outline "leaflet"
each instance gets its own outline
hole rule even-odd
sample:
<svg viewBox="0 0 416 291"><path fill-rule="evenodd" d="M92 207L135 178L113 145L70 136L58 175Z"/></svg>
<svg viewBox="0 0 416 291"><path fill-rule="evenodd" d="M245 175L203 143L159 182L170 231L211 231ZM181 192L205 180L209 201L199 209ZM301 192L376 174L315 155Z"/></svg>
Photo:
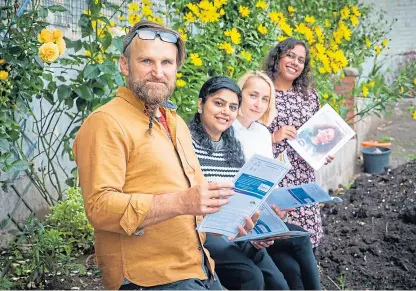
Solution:
<svg viewBox="0 0 416 291"><path fill-rule="evenodd" d="M296 138L292 140L287 140L291 147L297 151L300 156L312 167L317 171L326 161L326 157L332 156L350 140L355 134L354 130L345 122L329 104L326 104L313 116L303 125L298 129Z"/></svg>
<svg viewBox="0 0 416 291"><path fill-rule="evenodd" d="M272 192L268 197L266 201L270 206L274 205L278 206L282 210L287 210L285 209L295 208L316 203L341 203L344 201L338 197L332 197L326 192L316 183L310 183L297 186L289 187L275 188Z"/></svg>
<svg viewBox="0 0 416 291"><path fill-rule="evenodd" d="M245 225L245 216L251 217L268 197L272 191L283 178L291 168L290 163L284 163L277 159L272 159L262 156L256 154L245 163L233 180L234 184L234 189L235 194L230 198L229 203L221 207L220 211L213 214L206 215L197 228L199 232L207 232L221 234L226 236L235 237L238 233L238 225Z"/></svg>
<svg viewBox="0 0 416 291"><path fill-rule="evenodd" d="M267 203L265 203L259 207L261 214L260 218L254 228L246 235L233 240L234 242L251 240L249 241L264 240L273 240L278 238L287 237L305 236L309 235L309 232L297 231L290 231L286 225L274 211L270 207Z"/></svg>

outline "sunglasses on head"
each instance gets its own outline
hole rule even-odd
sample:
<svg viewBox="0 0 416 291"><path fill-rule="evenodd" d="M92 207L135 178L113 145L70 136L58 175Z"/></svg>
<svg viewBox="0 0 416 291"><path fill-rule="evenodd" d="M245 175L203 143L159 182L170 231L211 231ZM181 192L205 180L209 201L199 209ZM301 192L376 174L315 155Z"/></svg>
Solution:
<svg viewBox="0 0 416 291"><path fill-rule="evenodd" d="M165 42L172 43L176 44L178 40L179 36L176 34L172 32L160 31L154 29L146 28L136 29L134 36L133 36L125 47L123 51L123 54L134 38L137 35L140 39L145 40L155 40L158 35L160 39Z"/></svg>

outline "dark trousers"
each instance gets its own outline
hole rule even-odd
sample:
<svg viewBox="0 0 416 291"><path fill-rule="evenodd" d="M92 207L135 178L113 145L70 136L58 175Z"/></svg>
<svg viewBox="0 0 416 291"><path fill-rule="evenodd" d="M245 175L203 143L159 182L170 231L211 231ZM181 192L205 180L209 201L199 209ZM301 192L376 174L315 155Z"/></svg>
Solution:
<svg viewBox="0 0 416 291"><path fill-rule="evenodd" d="M202 280L194 278L191 279L183 280L167 284L149 287L142 287L133 283L126 284L121 286L119 290L223 290L223 289L218 278L212 279Z"/></svg>
<svg viewBox="0 0 416 291"><path fill-rule="evenodd" d="M295 238L275 240L274 244L267 249L267 251L276 265L283 274L291 290L321 290L319 273L311 242L308 236L295 237ZM290 230L301 231L305 231L301 227L291 224L286 224Z"/></svg>
<svg viewBox="0 0 416 291"><path fill-rule="evenodd" d="M207 239L205 245L215 262L215 269L221 283L226 289L233 290L288 290L289 288L282 274L276 266L268 254L265 249L257 250L250 242L238 243L228 242L222 238L207 234Z"/></svg>

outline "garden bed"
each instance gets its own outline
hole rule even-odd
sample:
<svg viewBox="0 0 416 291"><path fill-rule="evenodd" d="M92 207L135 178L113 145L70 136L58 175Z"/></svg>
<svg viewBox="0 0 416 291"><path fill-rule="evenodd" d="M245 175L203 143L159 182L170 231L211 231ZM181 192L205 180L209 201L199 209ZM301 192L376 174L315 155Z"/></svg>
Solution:
<svg viewBox="0 0 416 291"><path fill-rule="evenodd" d="M318 258L321 269L321 281L325 289L416 289L416 190L415 186L416 178L416 163L415 159L407 164L380 175L362 174L342 196L344 203L339 205L327 205L322 209L325 231L325 237L319 249Z"/></svg>

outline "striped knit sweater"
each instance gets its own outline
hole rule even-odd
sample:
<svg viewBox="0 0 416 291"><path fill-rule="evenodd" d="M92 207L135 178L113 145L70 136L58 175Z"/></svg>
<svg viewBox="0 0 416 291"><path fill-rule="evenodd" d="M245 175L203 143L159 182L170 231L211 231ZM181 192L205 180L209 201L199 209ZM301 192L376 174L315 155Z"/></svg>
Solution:
<svg viewBox="0 0 416 291"><path fill-rule="evenodd" d="M195 152L197 156L203 173L208 182L215 181L231 181L238 172L240 168L234 166L230 166L226 160L225 156L226 152L221 149L215 151L210 154L209 155L209 151L199 144L197 141L193 140L193 144Z"/></svg>

